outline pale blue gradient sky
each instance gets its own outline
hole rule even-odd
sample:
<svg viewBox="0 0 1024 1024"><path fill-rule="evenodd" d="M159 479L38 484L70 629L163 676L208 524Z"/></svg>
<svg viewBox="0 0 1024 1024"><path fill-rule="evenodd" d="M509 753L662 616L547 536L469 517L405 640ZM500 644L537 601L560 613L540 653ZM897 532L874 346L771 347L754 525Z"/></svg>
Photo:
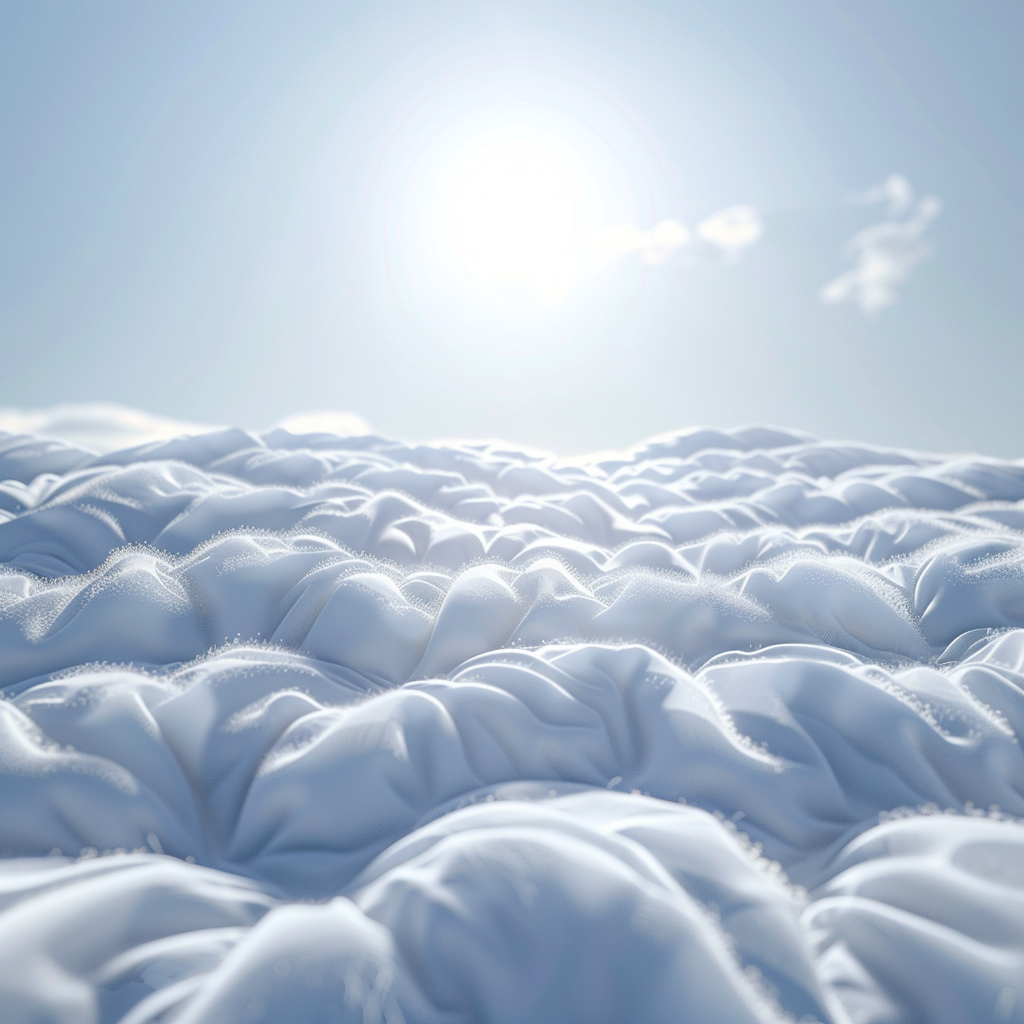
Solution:
<svg viewBox="0 0 1024 1024"><path fill-rule="evenodd" d="M1024 455L1022 243L1024 236L1024 72L1019 56L1024 10L1020 3L872 2L452 2L4 2L0 12L0 405L32 406L71 401L115 401L193 420L263 427L300 408L355 409L382 432L407 437L498 436L567 453L631 443L650 434L693 423L773 422L822 434L913 446ZM511 115L565 140L605 188L607 216L648 226L667 217L692 223L734 202L755 205L765 219L766 235L736 262L678 259L645 271L637 260L581 285L561 306L500 307L442 284L415 219L437 183L429 175L476 131ZM848 267L842 243L882 214L844 201L896 170L944 204L928 235L935 254L913 272L896 305L869 319L852 305L822 305L817 290Z"/></svg>

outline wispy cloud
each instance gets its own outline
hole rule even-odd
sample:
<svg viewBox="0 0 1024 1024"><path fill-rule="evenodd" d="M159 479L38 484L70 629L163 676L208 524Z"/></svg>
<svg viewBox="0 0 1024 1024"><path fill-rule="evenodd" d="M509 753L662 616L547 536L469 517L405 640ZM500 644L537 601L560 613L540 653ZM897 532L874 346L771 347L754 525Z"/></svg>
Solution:
<svg viewBox="0 0 1024 1024"><path fill-rule="evenodd" d="M663 221L646 231L629 224L608 225L594 231L590 238L590 251L592 262L598 266L603 266L619 258L637 252L647 265L657 265L665 262L673 253L689 244L691 240L691 233L685 225L673 219Z"/></svg>
<svg viewBox="0 0 1024 1024"><path fill-rule="evenodd" d="M889 216L893 217L900 216L910 209L914 201L914 193L909 181L905 176L899 173L892 173L882 182L862 192L850 194L849 202L864 205L873 205L883 202L887 203Z"/></svg>
<svg viewBox="0 0 1024 1024"><path fill-rule="evenodd" d="M897 290L908 278L912 270L931 255L931 247L922 238L941 210L941 204L935 196L926 196L915 203L913 190L904 175L892 174L883 182L864 192L851 197L852 201L865 204L886 203L890 219L871 225L854 235L846 244L845 250L853 260L853 268L824 285L819 292L821 300L828 303L855 302L865 314L874 314L896 302L898 298Z"/></svg>
<svg viewBox="0 0 1024 1024"><path fill-rule="evenodd" d="M692 230L678 220L667 218L646 231L629 224L607 225L594 231L589 240L591 261L595 267L602 267L618 259L637 253L646 265L662 264L678 251L699 244L713 247L732 259L737 258L741 251L756 243L765 229L758 211L753 206L737 205L722 210L703 220Z"/></svg>
<svg viewBox="0 0 1024 1024"><path fill-rule="evenodd" d="M734 205L719 211L701 222L696 229L697 237L721 250L731 259L736 259L743 250L756 243L761 237L764 231L764 224L757 209L748 205Z"/></svg>

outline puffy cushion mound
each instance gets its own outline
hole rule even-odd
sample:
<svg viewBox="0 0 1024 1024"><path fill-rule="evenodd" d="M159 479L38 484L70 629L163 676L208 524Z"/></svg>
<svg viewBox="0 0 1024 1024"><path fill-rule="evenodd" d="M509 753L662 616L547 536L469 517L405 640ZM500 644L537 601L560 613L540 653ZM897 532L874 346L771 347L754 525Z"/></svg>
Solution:
<svg viewBox="0 0 1024 1024"><path fill-rule="evenodd" d="M0 1015L5 1024L348 1024L617 1024L621 1022L936 1024L1024 1022L1024 462L919 454L759 429L681 431L625 452L567 461L497 443L405 445L379 437L211 432L102 455L25 435L0 434Z"/></svg>

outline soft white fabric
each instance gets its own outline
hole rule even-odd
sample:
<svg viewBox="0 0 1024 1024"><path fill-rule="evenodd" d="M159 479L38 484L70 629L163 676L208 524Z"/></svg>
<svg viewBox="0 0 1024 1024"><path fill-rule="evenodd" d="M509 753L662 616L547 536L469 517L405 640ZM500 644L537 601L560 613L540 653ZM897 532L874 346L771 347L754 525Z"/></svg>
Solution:
<svg viewBox="0 0 1024 1024"><path fill-rule="evenodd" d="M624 453L565 462L495 443L406 445L373 436L207 433L102 455L29 436L0 433L0 1021L16 1024L230 1024L234 1022L737 1022L811 1020L841 1024L1024 1022L1024 462L887 450L761 429L679 432Z"/></svg>

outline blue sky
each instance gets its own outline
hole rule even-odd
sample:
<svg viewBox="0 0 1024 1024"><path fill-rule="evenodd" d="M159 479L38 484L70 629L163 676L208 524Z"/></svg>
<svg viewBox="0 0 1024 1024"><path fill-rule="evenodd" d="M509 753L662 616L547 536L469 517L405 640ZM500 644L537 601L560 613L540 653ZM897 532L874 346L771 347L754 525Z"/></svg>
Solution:
<svg viewBox="0 0 1024 1024"><path fill-rule="evenodd" d="M568 454L629 443L682 425L769 422L827 435L922 447L1021 455L1023 173L1021 5L926 2L507 3L93 2L0 2L0 405L24 406L111 400L189 419L263 427L298 409L352 408L385 433L409 438L499 436ZM494 210L494 247L484 255L522 278L562 244L544 226L578 199L573 272L550 294L491 278L455 244L452 225L480 212L464 200L476 167L498 163L512 151L513 171L481 181L492 201L521 165L539 169L538 222L518 217L520 195ZM823 303L820 289L856 265L847 240L886 221L899 227L862 244L863 269L897 267L889 306L866 312L856 300ZM610 225L644 233L667 221L681 225L689 240L647 264L642 248L599 266L586 263L587 240ZM764 233L734 253L701 238L700 224L737 205L753 212ZM850 201L898 172L915 193L904 205ZM925 196L942 212L914 229Z"/></svg>

